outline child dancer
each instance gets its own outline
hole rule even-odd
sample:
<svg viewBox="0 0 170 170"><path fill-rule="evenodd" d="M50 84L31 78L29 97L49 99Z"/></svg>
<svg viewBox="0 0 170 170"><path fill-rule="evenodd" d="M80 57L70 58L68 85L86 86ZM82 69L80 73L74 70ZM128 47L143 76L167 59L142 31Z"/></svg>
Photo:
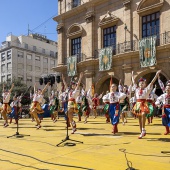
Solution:
<svg viewBox="0 0 170 170"><path fill-rule="evenodd" d="M155 94L156 88L156 84L155 87L151 92L149 95L148 99L147 100L150 113L146 115L146 116L148 120L148 124L152 123L153 117L155 106L155 102L157 98L157 95Z"/></svg>
<svg viewBox="0 0 170 170"><path fill-rule="evenodd" d="M81 92L82 94L81 89L76 99L77 106L78 110L78 121L81 121L82 111L82 96Z"/></svg>
<svg viewBox="0 0 170 170"><path fill-rule="evenodd" d="M36 89L36 85L35 83L34 88L33 101L30 108L30 112L34 117L37 123L37 129L41 128L40 121L38 117L38 114L40 114L44 113L43 109L42 109L40 104L42 103L43 95L45 92L47 88L50 84L49 81L44 88L43 90L39 89L38 90L37 92Z"/></svg>
<svg viewBox="0 0 170 170"><path fill-rule="evenodd" d="M126 94L126 98L119 101L120 105L120 109L122 121L122 123L124 126L126 122L127 124L127 111L129 110L130 104L129 105L132 88L132 85L129 86L129 87L125 85L123 87L121 84L121 79L119 82L119 87L118 85L119 92L121 92L125 94Z"/></svg>
<svg viewBox="0 0 170 170"><path fill-rule="evenodd" d="M74 134L76 130L76 123L73 119L73 114L75 111L75 98L78 96L76 96L78 92L78 89L80 85L81 81L83 77L83 73L80 73L80 75L77 85L75 84L77 83L72 83L71 85L71 89L69 89L68 88L67 84L63 75L62 74L62 79L65 87L66 89L67 90L68 90L68 116L70 123L71 121L72 129L72 134Z"/></svg>
<svg viewBox="0 0 170 170"><path fill-rule="evenodd" d="M102 98L103 94L103 93L98 96L97 92L96 94L95 92L94 96L93 100L92 98L93 106L94 120L97 116L97 109L96 111L97 107L98 105L99 107L99 100Z"/></svg>
<svg viewBox="0 0 170 170"><path fill-rule="evenodd" d="M146 114L149 114L149 110L148 105L146 100L148 97L151 91L153 84L156 80L161 71L160 69L159 72L158 70L155 76L149 85L146 88L146 80L144 78L140 78L138 82L139 82L139 86L137 89L137 86L134 81L133 72L132 70L132 81L134 85L136 99L137 101L133 109L133 113L137 115L139 118L139 124L141 133L139 137L138 138L140 139L146 135L145 125L146 119Z"/></svg>
<svg viewBox="0 0 170 170"><path fill-rule="evenodd" d="M158 97L156 102L154 103L158 106L162 103L163 103L163 107L162 111L163 109L162 116L162 123L164 127L165 125L166 132L163 134L166 135L170 133L170 128L169 130L170 124L170 80L168 81L167 81L165 89L165 93L163 94L159 97Z"/></svg>
<svg viewBox="0 0 170 170"><path fill-rule="evenodd" d="M12 112L10 105L9 107L9 102L11 93L14 86L14 84L12 84L11 89L9 91L5 91L4 88L4 83L3 86L3 91L2 95L3 99L3 104L1 108L0 109L2 115L5 121L4 123L4 127L10 126L8 124L7 114L11 113L11 110Z"/></svg>
<svg viewBox="0 0 170 170"><path fill-rule="evenodd" d="M104 105L103 110L104 115L105 114L106 119L106 123L109 123L110 122L109 109L109 99L108 99L103 96L103 99L102 97ZM109 92L108 90L106 93L106 96Z"/></svg>
<svg viewBox="0 0 170 170"><path fill-rule="evenodd" d="M108 99L110 104L109 105L109 113L112 125L113 125L113 129L112 133L115 134L118 132L118 126L120 114L120 110L119 101L120 99L124 99L126 98L126 94L119 92L117 92L117 86L116 84L112 84L111 87L110 92L104 96L103 95L103 100Z"/></svg>

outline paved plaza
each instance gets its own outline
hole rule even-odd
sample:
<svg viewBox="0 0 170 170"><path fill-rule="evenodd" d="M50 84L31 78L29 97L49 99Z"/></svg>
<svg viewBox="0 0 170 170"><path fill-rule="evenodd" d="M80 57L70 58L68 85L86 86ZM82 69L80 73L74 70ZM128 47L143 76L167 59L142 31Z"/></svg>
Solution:
<svg viewBox="0 0 170 170"><path fill-rule="evenodd" d="M124 170L130 167L139 170L168 170L170 167L170 135L163 135L165 129L161 124L161 118L154 118L153 123L146 126L147 134L143 139L138 139L139 132L138 121L137 119L129 118L128 123L124 126L120 123L118 127L120 132L116 135L111 134L112 127L110 123L109 124L105 123L105 117L98 117L94 119L90 117L87 124L81 122L77 122L77 131L75 134L71 134L71 129L69 129L69 138L75 140L82 141L83 143L77 143L69 140L57 147L56 145L62 141L66 136L66 126L63 116L55 123L53 123L50 118L45 118L42 123L42 128L36 131L35 123L28 119L22 119L19 121L20 125L19 132L21 136L16 137L7 138L7 137L16 133L16 125L12 123L9 127L3 129L3 120L0 120L0 170L68 170L84 169L107 170ZM23 134L31 136L22 136ZM66 142L69 146L64 145ZM75 119L77 121L76 116Z"/></svg>

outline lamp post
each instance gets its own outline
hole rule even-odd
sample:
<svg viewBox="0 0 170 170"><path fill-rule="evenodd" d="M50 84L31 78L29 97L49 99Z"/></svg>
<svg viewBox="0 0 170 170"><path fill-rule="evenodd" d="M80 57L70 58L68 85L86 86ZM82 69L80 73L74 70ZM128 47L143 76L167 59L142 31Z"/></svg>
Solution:
<svg viewBox="0 0 170 170"><path fill-rule="evenodd" d="M126 48L126 35L127 27L126 22L124 27L125 33L125 50Z"/></svg>

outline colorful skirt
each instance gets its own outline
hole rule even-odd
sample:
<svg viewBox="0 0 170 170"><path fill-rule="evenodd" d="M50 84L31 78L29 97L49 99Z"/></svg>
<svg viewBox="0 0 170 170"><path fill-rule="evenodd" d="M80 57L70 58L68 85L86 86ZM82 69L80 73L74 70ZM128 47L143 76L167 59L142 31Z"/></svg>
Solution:
<svg viewBox="0 0 170 170"><path fill-rule="evenodd" d="M149 114L146 115L147 118L152 117L154 113L154 106L152 102L148 102Z"/></svg>
<svg viewBox="0 0 170 170"><path fill-rule="evenodd" d="M121 103L123 104L121 104L120 102L120 111L121 113L126 112L127 112L129 107L128 106L130 105L126 104Z"/></svg>
<svg viewBox="0 0 170 170"><path fill-rule="evenodd" d="M78 114L81 116L82 116L82 110L81 103L77 103Z"/></svg>
<svg viewBox="0 0 170 170"><path fill-rule="evenodd" d="M40 103L38 102L32 102L30 109L30 114L33 114L31 113L36 112L38 114L43 114L44 112L44 111L41 107Z"/></svg>
<svg viewBox="0 0 170 170"><path fill-rule="evenodd" d="M148 102L144 99L140 99L139 101L138 99L135 105L132 110L133 114L138 115L136 116L140 116L143 114L141 113L149 114L150 113L148 105Z"/></svg>
<svg viewBox="0 0 170 170"><path fill-rule="evenodd" d="M120 111L120 105L117 103L112 103L114 104L110 104L109 107L109 113L112 125L114 125L119 123Z"/></svg>
<svg viewBox="0 0 170 170"><path fill-rule="evenodd" d="M109 104L107 104L109 103L105 104L103 108L103 112L105 115L109 115Z"/></svg>
<svg viewBox="0 0 170 170"><path fill-rule="evenodd" d="M164 112L162 116L162 125L165 126L169 126L170 128L170 106L164 106L163 111L164 109Z"/></svg>
<svg viewBox="0 0 170 170"><path fill-rule="evenodd" d="M10 114L12 111L11 106L10 108L9 104L5 103L1 106L0 111L5 111L7 113L5 114Z"/></svg>

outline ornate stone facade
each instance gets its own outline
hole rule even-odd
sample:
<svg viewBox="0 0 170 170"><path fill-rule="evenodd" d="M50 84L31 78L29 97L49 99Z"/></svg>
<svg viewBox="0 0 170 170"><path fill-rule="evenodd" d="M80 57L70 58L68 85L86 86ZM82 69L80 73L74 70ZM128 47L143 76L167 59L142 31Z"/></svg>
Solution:
<svg viewBox="0 0 170 170"><path fill-rule="evenodd" d="M129 85L131 82L131 72L134 71L135 75L135 80L142 76L146 77L150 82L150 80L158 69L162 70L162 75L163 82L170 78L170 23L170 0L109 0L84 0L75 7L69 8L64 0L58 1L59 13L54 19L56 22L63 23L62 28L58 37L58 64L55 69L57 72L61 72L66 75L67 71L66 63L65 61L68 56L71 56L71 38L81 37L81 51L84 57L77 65L79 74L81 71L85 72L85 78L83 82L86 86L87 90L93 82L95 85L95 91L98 93L108 90L111 75L113 75L114 80L117 84L120 78L125 84ZM145 68L140 68L139 51L138 42L142 37L142 16L148 15L160 11L160 20L159 43L156 48L157 65ZM115 25L116 27L116 44L115 53L113 54L112 69L109 71L99 72L98 50L103 48L103 29ZM73 2L70 0L69 0L68 4Z"/></svg>

